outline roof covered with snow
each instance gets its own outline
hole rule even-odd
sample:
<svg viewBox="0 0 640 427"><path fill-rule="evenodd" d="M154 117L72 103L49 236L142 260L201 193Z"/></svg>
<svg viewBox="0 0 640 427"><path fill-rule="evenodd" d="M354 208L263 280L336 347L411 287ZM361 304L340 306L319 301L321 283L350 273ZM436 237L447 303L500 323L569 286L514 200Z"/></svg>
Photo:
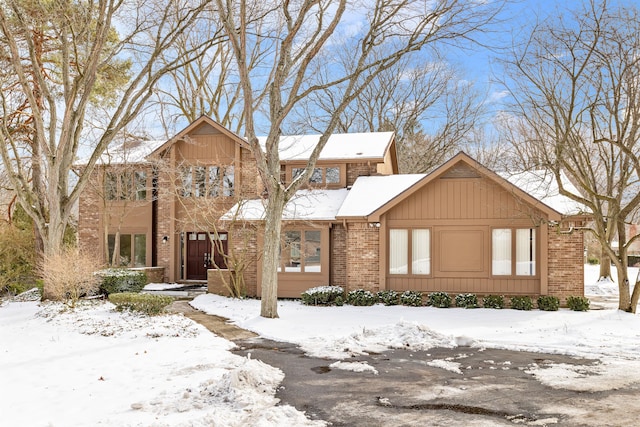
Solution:
<svg viewBox="0 0 640 427"><path fill-rule="evenodd" d="M283 215L283 220L325 221L331 221L336 219L336 214L347 196L349 190L345 189L326 190L314 189L312 190L298 190L285 207ZM235 205L226 213L220 218L223 220L230 220L237 219L249 221L259 221L264 219L267 200L261 199L253 199L243 201Z"/></svg>
<svg viewBox="0 0 640 427"><path fill-rule="evenodd" d="M337 217L365 217L387 203L426 176L423 174L398 174L400 175L374 176L359 177L356 181L338 212Z"/></svg>
<svg viewBox="0 0 640 427"><path fill-rule="evenodd" d="M370 133L356 133L332 134L326 144L320 155L319 160L354 159L382 159L393 139L393 132L372 132ZM286 161L307 160L320 139L321 134L315 135L300 135L282 136L279 143L280 159ZM266 137L258 137L260 144L264 149L266 142Z"/></svg>
<svg viewBox="0 0 640 427"><path fill-rule="evenodd" d="M98 161L98 164L107 165L118 165L142 163L146 162L147 156L167 141L161 140L136 140L130 141L107 148ZM77 164L84 165L88 164L89 158L85 158L80 160Z"/></svg>
<svg viewBox="0 0 640 427"><path fill-rule="evenodd" d="M550 171L542 170L535 170L516 173L499 172L498 174L509 182L556 211L565 216L588 213L589 209L582 204L566 196L560 194L559 187L554 175ZM574 194L580 194L576 187L569 180L564 173L561 173L561 177L564 188L568 191Z"/></svg>

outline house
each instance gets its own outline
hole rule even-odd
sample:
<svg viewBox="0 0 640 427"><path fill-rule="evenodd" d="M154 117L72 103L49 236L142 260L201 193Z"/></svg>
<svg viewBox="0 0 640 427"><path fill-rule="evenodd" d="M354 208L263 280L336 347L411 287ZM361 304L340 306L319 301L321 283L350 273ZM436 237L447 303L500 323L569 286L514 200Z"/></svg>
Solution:
<svg viewBox="0 0 640 427"><path fill-rule="evenodd" d="M438 291L485 294L566 296L583 294L583 234L577 230L586 219L582 207L558 194L552 180L535 173L501 176L461 152L429 174L398 174L394 137L390 132L332 135L321 154L307 187L299 191L285 207L278 275L278 296L295 297L312 286L334 284L348 289ZM96 169L93 185L80 197L79 238L83 248L95 248L102 257L115 251L122 265L145 268L153 280L208 283L210 292L226 292L219 279L234 269L229 260L242 254L242 274L248 295L260 295L264 206L263 189L251 151L245 140L207 117L201 117L168 141L132 144L129 148L121 146ZM284 136L281 141L281 177L288 182L300 172L318 136Z"/></svg>

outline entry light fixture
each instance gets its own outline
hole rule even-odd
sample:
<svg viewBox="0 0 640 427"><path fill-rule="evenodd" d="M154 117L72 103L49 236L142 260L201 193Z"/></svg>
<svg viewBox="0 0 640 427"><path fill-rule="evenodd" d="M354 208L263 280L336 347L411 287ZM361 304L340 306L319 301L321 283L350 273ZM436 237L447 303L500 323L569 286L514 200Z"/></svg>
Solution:
<svg viewBox="0 0 640 427"><path fill-rule="evenodd" d="M169 237L165 235L162 239L162 244L166 244L168 242L169 238Z"/></svg>

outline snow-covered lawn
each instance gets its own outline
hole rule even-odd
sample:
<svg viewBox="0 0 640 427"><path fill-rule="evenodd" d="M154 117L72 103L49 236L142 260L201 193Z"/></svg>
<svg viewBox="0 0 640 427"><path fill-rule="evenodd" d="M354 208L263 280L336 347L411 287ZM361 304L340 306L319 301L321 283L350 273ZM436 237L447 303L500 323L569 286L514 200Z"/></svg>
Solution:
<svg viewBox="0 0 640 427"><path fill-rule="evenodd" d="M275 391L283 376L281 371L257 361L233 355L229 350L233 344L215 336L183 316L171 315L149 318L114 312L110 303L88 303L73 311L60 312L62 305L31 302L6 302L0 306L0 412L2 425L47 426L235 426L323 425L306 419L304 414L289 406L276 406ZM554 312L477 309L439 309L423 307L307 307L296 301L279 301L279 319L259 318L259 300L234 300L212 295L199 296L191 304L205 311L230 318L234 323L269 338L298 343L310 354L333 359L333 367L371 375L377 373L373 367L348 359L353 355L395 347L421 349L466 345L564 354L599 359L597 364L531 366L529 373L547 385L582 390L606 390L640 382L640 316L616 311L617 287L609 283L597 283L597 268L587 266L585 281L588 294L596 296L601 309L580 313L564 309ZM434 359L430 365L458 373L462 372L455 362Z"/></svg>

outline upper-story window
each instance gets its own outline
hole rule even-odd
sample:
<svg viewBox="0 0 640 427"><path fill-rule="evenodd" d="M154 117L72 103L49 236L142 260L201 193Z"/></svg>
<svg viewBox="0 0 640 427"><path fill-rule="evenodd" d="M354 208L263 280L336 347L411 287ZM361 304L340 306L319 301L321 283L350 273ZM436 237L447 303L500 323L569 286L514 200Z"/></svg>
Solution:
<svg viewBox="0 0 640 427"><path fill-rule="evenodd" d="M144 171L128 171L120 173L112 172L106 172L105 177L105 198L108 200L146 200L147 196L147 173Z"/></svg>
<svg viewBox="0 0 640 427"><path fill-rule="evenodd" d="M216 166L211 165L207 166L185 166L181 168L181 180L182 184L181 195L184 197L217 197L222 196L229 197L235 195L235 173L234 166Z"/></svg>
<svg viewBox="0 0 640 427"><path fill-rule="evenodd" d="M309 179L309 183L315 186L338 184L340 183L340 167L336 166L330 166L326 167L315 167ZM294 167L292 170L292 180L299 176L304 172L305 168Z"/></svg>

